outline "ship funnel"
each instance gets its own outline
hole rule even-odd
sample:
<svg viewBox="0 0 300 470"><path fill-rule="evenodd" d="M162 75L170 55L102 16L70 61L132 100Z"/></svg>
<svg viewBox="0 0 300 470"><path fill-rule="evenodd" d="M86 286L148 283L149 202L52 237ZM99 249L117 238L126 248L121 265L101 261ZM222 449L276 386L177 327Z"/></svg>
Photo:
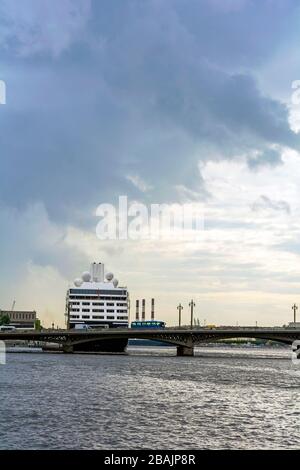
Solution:
<svg viewBox="0 0 300 470"><path fill-rule="evenodd" d="M95 262L91 264L90 270L92 282L103 282L104 280L104 265L101 263L97 263Z"/></svg>
<svg viewBox="0 0 300 470"><path fill-rule="evenodd" d="M142 299L142 321L145 321L145 299Z"/></svg>
<svg viewBox="0 0 300 470"><path fill-rule="evenodd" d="M139 318L139 300L136 300L136 319L138 322Z"/></svg>
<svg viewBox="0 0 300 470"><path fill-rule="evenodd" d="M152 298L151 301L151 320L154 320L155 316L154 311L154 298Z"/></svg>

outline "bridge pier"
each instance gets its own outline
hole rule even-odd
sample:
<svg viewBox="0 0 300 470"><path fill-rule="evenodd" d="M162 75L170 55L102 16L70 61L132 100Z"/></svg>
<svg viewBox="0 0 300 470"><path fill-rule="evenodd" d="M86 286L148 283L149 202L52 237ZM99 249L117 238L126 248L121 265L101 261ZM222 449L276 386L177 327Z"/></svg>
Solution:
<svg viewBox="0 0 300 470"><path fill-rule="evenodd" d="M177 346L177 356L194 356L194 347L181 346Z"/></svg>
<svg viewBox="0 0 300 470"><path fill-rule="evenodd" d="M62 348L64 353L73 353L73 345L71 344L63 344L63 348Z"/></svg>

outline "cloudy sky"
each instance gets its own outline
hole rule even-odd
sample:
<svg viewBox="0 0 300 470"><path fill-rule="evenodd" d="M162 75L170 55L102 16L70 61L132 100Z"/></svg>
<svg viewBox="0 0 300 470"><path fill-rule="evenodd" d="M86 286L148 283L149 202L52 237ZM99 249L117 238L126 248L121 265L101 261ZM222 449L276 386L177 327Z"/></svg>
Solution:
<svg viewBox="0 0 300 470"><path fill-rule="evenodd" d="M188 302L192 297L196 303L196 317L205 323L280 325L292 320L291 303L299 302L300 202L300 110L294 81L300 79L299 39L300 6L298 0L15 0L0 0L0 79L6 82L7 103L0 106L0 221L0 308L9 308L15 299L17 309L36 309L44 325L63 324L65 293L69 283L94 261L101 261L129 288L132 299L154 296L157 300L157 315L171 324L176 322L178 301L184 304L184 321L188 321ZM96 236L97 206L102 203L116 204L120 195L127 195L129 200L146 204L191 202L204 208L204 228L198 240L99 240Z"/></svg>

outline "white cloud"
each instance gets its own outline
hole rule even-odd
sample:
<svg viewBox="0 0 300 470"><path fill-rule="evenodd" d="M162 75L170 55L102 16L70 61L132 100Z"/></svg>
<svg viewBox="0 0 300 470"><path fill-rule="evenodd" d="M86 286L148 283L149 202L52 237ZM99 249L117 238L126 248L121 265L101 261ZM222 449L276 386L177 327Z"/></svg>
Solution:
<svg viewBox="0 0 300 470"><path fill-rule="evenodd" d="M261 273L260 281L263 289L265 279L270 280L275 274L288 275L300 275L298 264L299 255L289 250L289 246L294 246L298 244L300 254L300 228L299 219L300 209L299 202L300 198L299 177L299 154L291 151L285 151L282 157L284 164L279 167L273 168L265 167L258 172L249 170L245 161L210 162L202 168L202 174L206 185L212 196L205 208L205 230L201 250L207 253L218 254L221 258L225 270L227 264L233 263L242 267L248 263L256 263L256 268L245 273L249 288L256 281L252 276L257 271ZM253 206L257 208L258 200L263 206L263 210L253 210Z"/></svg>
<svg viewBox="0 0 300 470"><path fill-rule="evenodd" d="M153 188L152 186L147 183L146 182L142 177L136 174L132 174L134 175L127 175L126 178L129 181L138 189L142 192L146 192Z"/></svg>

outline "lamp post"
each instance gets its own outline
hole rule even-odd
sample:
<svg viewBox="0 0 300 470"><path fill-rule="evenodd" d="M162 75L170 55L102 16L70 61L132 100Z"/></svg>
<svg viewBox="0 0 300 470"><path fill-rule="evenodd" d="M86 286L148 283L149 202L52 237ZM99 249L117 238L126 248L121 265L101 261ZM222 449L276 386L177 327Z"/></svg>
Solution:
<svg viewBox="0 0 300 470"><path fill-rule="evenodd" d="M195 305L194 300L193 302L193 298L190 303L189 304L189 305L191 309L191 329L193 329L193 313Z"/></svg>
<svg viewBox="0 0 300 470"><path fill-rule="evenodd" d="M293 313L294 311L294 323L296 323L296 312L298 308L298 307L295 303L292 307Z"/></svg>
<svg viewBox="0 0 300 470"><path fill-rule="evenodd" d="M179 327L181 327L181 314L183 307L180 302L178 306L177 305L177 309L179 312Z"/></svg>

